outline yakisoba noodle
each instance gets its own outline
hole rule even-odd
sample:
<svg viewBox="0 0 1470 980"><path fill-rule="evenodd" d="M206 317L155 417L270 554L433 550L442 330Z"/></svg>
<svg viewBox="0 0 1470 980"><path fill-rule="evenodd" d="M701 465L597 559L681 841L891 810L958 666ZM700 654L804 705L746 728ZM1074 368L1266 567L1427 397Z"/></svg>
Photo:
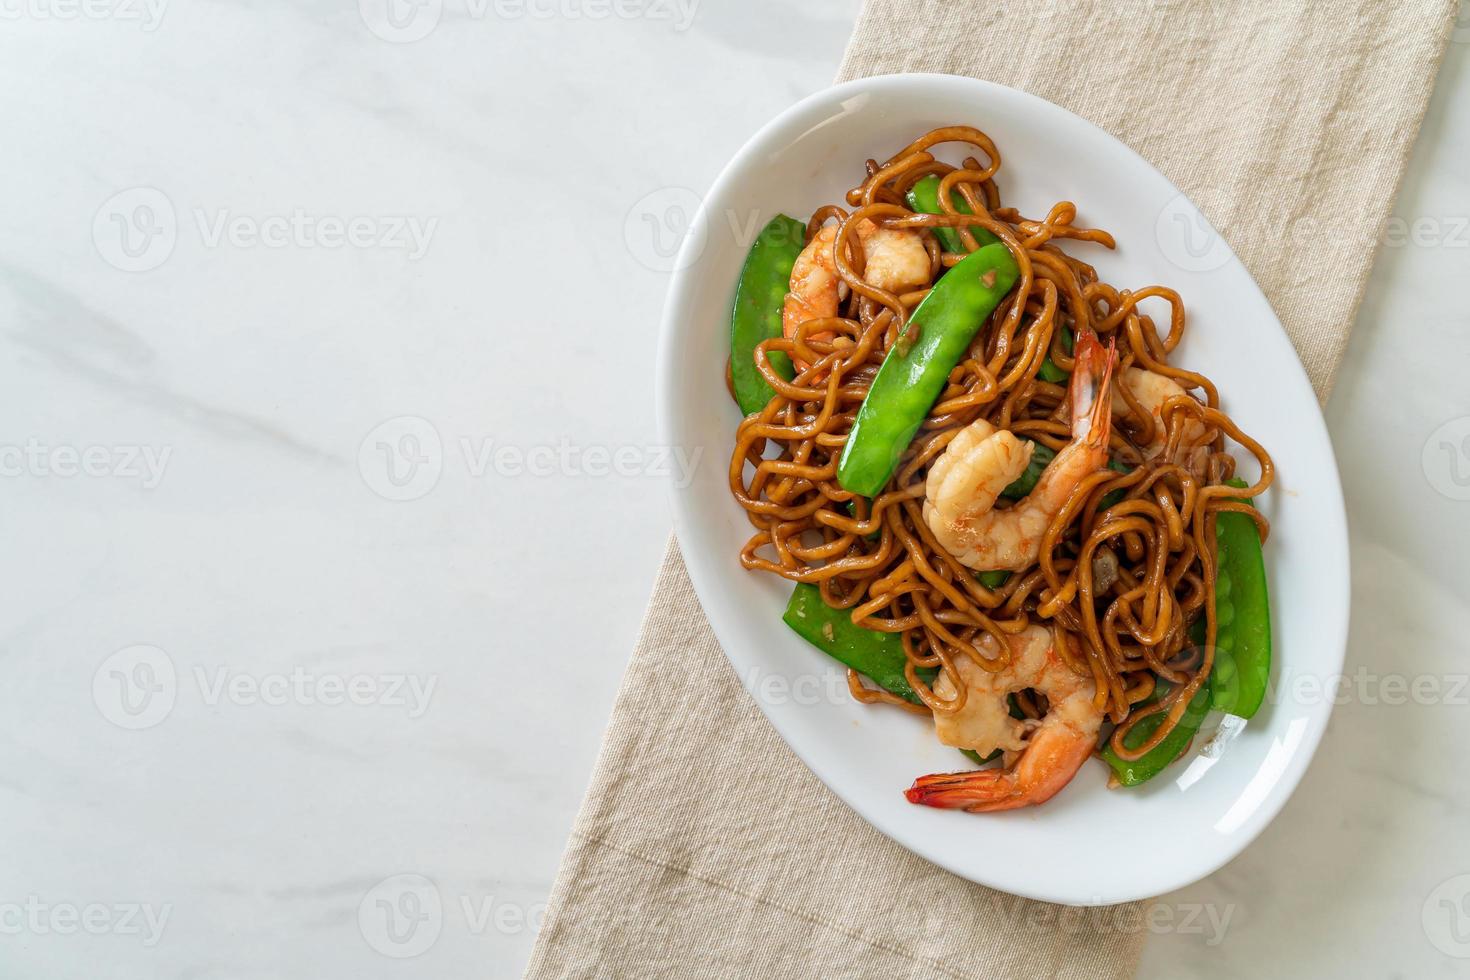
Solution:
<svg viewBox="0 0 1470 980"><path fill-rule="evenodd" d="M806 224L808 242L825 225L836 223L835 268L848 293L837 316L807 320L792 336L766 340L756 348L755 362L776 396L740 424L729 472L730 487L755 529L739 555L744 566L819 586L826 604L849 611L858 626L901 635L906 679L922 703L918 706L868 684L849 669L849 686L855 698L940 714L960 711L967 696L955 660L966 656L988 671L1004 670L1010 658L1005 638L1036 623L1051 628L1057 651L1076 674L1093 679L1096 708L1117 726L1109 744L1124 759L1139 759L1169 735L1212 668L1216 641L1216 519L1224 511L1247 513L1265 536L1265 518L1243 501L1263 493L1274 478L1270 455L1220 410L1218 389L1206 376L1169 363L1187 327L1180 295L1162 285L1131 291L1100 281L1093 267L1059 247L1068 240L1114 248L1108 232L1075 226L1075 205L1059 202L1040 220L1003 205L995 177L1002 161L992 141L978 129L954 125L929 132L882 163L867 161L865 180L846 194L846 207L823 205ZM1130 472L1102 469L1080 482L1045 531L1037 561L992 590L939 545L922 515L927 470L958 432L978 418L1058 451L1069 442L1068 388L1038 375L1047 359L1069 374L1075 367L1062 331L1090 329L1116 348L1118 374L1134 366L1167 378L1195 394L1168 398L1155 418L1126 386L1117 384L1109 453ZM1016 286L990 316L945 386L886 487L870 501L842 489L836 478L839 456L873 378L891 347L912 342L908 317L933 286L897 295L864 281L865 251L858 231L865 218L883 228L920 230L930 263L930 282L978 247L970 227L988 229L1010 251L1020 272ZM905 204L905 192L927 175L938 175L943 214L917 214ZM1227 439L1255 457L1260 476L1245 489L1223 485L1236 473ZM935 159L930 150L943 143L967 144L978 152L957 169ZM1166 715L1149 738L1129 749L1123 739L1142 717ZM785 353L804 369L788 382L770 363L773 352ZM966 252L945 253L933 228L954 228ZM1044 713L1043 700L1021 691L1016 701L1029 719ZM1139 308L1149 298L1168 304L1169 320L1160 324ZM937 694L926 667L948 676L950 697ZM1205 643L1191 642L1187 629L1195 619L1205 619ZM1171 682L1166 697L1150 700L1159 677ZM974 214L952 213L955 191ZM1099 505L1113 491L1123 492L1109 507Z"/></svg>

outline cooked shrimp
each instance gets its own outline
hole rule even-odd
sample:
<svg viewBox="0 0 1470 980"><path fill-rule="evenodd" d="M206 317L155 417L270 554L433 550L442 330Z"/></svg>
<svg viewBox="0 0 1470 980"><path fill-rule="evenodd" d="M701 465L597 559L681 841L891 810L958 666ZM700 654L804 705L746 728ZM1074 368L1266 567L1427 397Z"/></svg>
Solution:
<svg viewBox="0 0 1470 980"><path fill-rule="evenodd" d="M1094 704L1096 689L1092 679L1074 673L1057 653L1053 631L1035 624L1009 639L1012 661L998 672L987 671L965 657L955 659L968 692L963 708L951 715L935 714L939 740L986 755L998 748L1005 750L1004 768L922 776L905 792L909 802L942 808L961 808L974 812L1006 810L1044 803L1068 784L1096 746L1103 715ZM1031 688L1045 695L1050 708L1040 721L1012 719L1007 710L1007 694ZM936 693L953 694L947 675L935 682Z"/></svg>
<svg viewBox="0 0 1470 980"><path fill-rule="evenodd" d="M798 256L793 268L783 310L783 333L788 339L795 337L799 326L809 320L836 316L847 289L836 271L833 249L839 225L829 224L820 229ZM908 229L886 229L867 219L859 219L855 231L865 255L863 279L875 288L896 293L927 285L930 280L930 258L919 233ZM810 336L814 340L830 340L834 334L824 331Z"/></svg>
<svg viewBox="0 0 1470 980"><path fill-rule="evenodd" d="M1109 387L1113 364L1112 350L1103 348L1093 332L1089 331L1079 334L1076 366L1071 380L1072 441L1055 456L1027 497L1003 510L992 509L999 494L1022 474L1030 461L1032 444L981 419L959 432L932 465L927 477L923 517L941 546L967 567L978 570L1023 570L1037 561L1043 535L1080 482L1106 465L1111 424Z"/></svg>
<svg viewBox="0 0 1470 980"><path fill-rule="evenodd" d="M1119 375L1119 386L1127 389L1140 406L1152 416L1153 424L1151 441L1142 448L1147 456L1157 455L1165 446L1165 430L1163 418L1163 406L1168 399L1187 394L1184 388L1171 378L1145 369L1130 367ZM1204 434L1203 426L1193 419L1186 419L1183 428L1184 444L1194 445ZM1130 408L1121 391L1115 390L1112 397L1112 411L1120 416L1129 415Z"/></svg>

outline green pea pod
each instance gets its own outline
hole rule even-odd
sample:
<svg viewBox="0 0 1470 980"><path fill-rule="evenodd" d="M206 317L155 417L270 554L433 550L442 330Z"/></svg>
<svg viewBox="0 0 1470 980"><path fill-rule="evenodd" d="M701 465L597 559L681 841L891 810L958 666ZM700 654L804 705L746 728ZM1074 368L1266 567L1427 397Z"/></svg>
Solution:
<svg viewBox="0 0 1470 980"><path fill-rule="evenodd" d="M1052 361L1049 355L1043 362L1038 372L1038 376L1043 380L1052 383L1059 383L1071 376ZM1070 328L1062 326L1062 341L1064 350L1070 355L1074 353L1075 338Z"/></svg>
<svg viewBox="0 0 1470 980"><path fill-rule="evenodd" d="M993 590L1002 587L1010 578L1012 573L1008 570L989 570L976 573L976 577L983 587Z"/></svg>
<svg viewBox="0 0 1470 980"><path fill-rule="evenodd" d="M1115 489L1105 494L1099 504L1099 510L1105 510L1122 500L1126 494L1126 489ZM1129 473L1133 469L1118 461L1110 458L1107 465L1109 469L1119 473Z"/></svg>
<svg viewBox="0 0 1470 980"><path fill-rule="evenodd" d="M760 342L782 335L782 314L793 265L804 245L805 225L787 216L778 214L760 232L748 254L737 285L731 317L731 369L736 400L746 415L762 410L775 394L755 365L755 348ZM786 353L773 352L768 356L773 368L787 380L794 378L794 369Z"/></svg>
<svg viewBox="0 0 1470 980"><path fill-rule="evenodd" d="M804 639L832 658L853 669L886 690L915 704L922 703L905 677L904 668L907 661L899 634L870 630L853 624L849 610L835 609L823 602L818 586L800 582L794 590L782 620ZM932 670L920 670L919 675L928 683L937 673ZM989 761L968 750L961 750L978 764Z"/></svg>
<svg viewBox="0 0 1470 980"><path fill-rule="evenodd" d="M1245 719L1253 717L1265 699L1272 658L1269 599L1261 541L1255 522L1245 514L1229 512L1217 515L1218 569L1215 606L1217 629L1215 659L1211 677L1214 684L1213 707ZM1231 485L1242 488L1248 484L1232 479Z"/></svg>
<svg viewBox="0 0 1470 980"><path fill-rule="evenodd" d="M870 630L853 624L849 610L835 609L823 602L818 586L799 582L792 595L782 620L799 635L835 659L862 674L883 688L915 704L922 703L905 678L904 667L907 661L899 634Z"/></svg>
<svg viewBox="0 0 1470 980"><path fill-rule="evenodd" d="M838 482L845 490L875 498L889 482L903 454L976 334L1019 277L1017 264L1005 245L991 244L973 252L943 275L911 315L910 329L919 331L917 339L908 349L898 343L888 352L859 410L838 465Z"/></svg>
<svg viewBox="0 0 1470 980"><path fill-rule="evenodd" d="M1018 500L1025 497L1034 489L1040 478L1042 473L1055 457L1056 452L1043 443L1034 443L1032 454L1026 470L1001 492L1000 496L1010 499ZM1105 509L1123 498L1124 490L1114 490L1105 495L1100 506ZM1130 468L1115 460L1109 459L1107 466L1116 472L1125 473L1130 472Z"/></svg>
<svg viewBox="0 0 1470 980"><path fill-rule="evenodd" d="M1069 374L1057 366L1048 356L1043 362L1037 374L1043 381L1055 384L1060 383L1069 378Z"/></svg>
<svg viewBox="0 0 1470 980"><path fill-rule="evenodd" d="M1056 452L1042 443L1033 443L1032 455L1025 471L1001 492L1000 496L1017 500L1023 498L1034 489L1045 469L1056 456Z"/></svg>
<svg viewBox="0 0 1470 980"><path fill-rule="evenodd" d="M918 180L907 192L906 197L909 208L916 213L937 214L945 213L939 203L939 192L941 177L932 174ZM965 250L960 234L953 228L941 227L934 230L944 249L949 252L961 253ZM971 226L970 230L980 247L999 242L997 236L981 226ZM957 213L972 214L972 210L957 191L951 191L951 200Z"/></svg>
<svg viewBox="0 0 1470 980"><path fill-rule="evenodd" d="M1153 749L1137 760L1127 761L1118 756L1109 743L1104 748L1102 754L1123 786L1137 786L1155 777L1177 759L1198 731L1210 708L1211 686L1208 677L1191 700L1178 725ZM1142 719L1127 735L1124 740L1126 747L1134 748L1146 741L1161 725L1165 715L1161 712ZM1152 700L1157 700L1166 694L1170 688L1168 682L1160 679Z"/></svg>

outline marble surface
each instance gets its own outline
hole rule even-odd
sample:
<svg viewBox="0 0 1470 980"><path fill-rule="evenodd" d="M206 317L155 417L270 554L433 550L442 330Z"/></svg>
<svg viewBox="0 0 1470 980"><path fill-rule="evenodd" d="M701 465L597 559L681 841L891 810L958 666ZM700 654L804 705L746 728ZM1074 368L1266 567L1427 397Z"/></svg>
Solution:
<svg viewBox="0 0 1470 980"><path fill-rule="evenodd" d="M755 126L832 78L858 1L701 0L215 3L157 0L18 0L0 4L0 168L10 189L0 219L1 656L9 682L0 687L0 973L36 977L518 977L527 957L669 527L665 473L684 463L658 451L650 395L654 341L671 252L690 202ZM1277 822L1231 866L1166 901L1207 910L1220 927L1185 928L1182 914L1150 937L1141 975L1452 976L1470 971L1470 797L1460 750L1470 732L1464 644L1470 540L1470 323L1463 292L1470 261L1470 25L1451 51L1396 211L1408 230L1380 254L1329 415L1350 508L1355 589L1348 686L1314 767Z"/></svg>

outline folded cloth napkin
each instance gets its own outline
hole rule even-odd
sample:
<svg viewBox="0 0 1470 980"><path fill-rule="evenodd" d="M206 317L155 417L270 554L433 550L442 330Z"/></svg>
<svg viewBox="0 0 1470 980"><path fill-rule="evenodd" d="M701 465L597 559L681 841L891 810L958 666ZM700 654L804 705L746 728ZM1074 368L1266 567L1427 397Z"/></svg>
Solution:
<svg viewBox="0 0 1470 980"><path fill-rule="evenodd" d="M1197 204L1255 278L1276 311L1323 402L1328 396L1390 207L1404 172L1454 20L1457 0L1002 0L998 2L867 0L839 72L839 81L875 74L923 71L970 75L1030 92L1076 113L1117 137L1147 159Z"/></svg>
<svg viewBox="0 0 1470 980"><path fill-rule="evenodd" d="M785 747L737 681L701 612L677 548L671 542L526 974L527 978L1046 977L1130 977L1147 931L1143 903L1079 911L1020 899L953 877L880 836L828 792ZM1131 145L1196 200L1260 283L1285 325L1320 396L1325 398L1429 93L1454 13L1455 0L1142 0L973 3L968 0L867 0L843 64L841 78L903 70L969 74L1030 91L1081 114Z"/></svg>

